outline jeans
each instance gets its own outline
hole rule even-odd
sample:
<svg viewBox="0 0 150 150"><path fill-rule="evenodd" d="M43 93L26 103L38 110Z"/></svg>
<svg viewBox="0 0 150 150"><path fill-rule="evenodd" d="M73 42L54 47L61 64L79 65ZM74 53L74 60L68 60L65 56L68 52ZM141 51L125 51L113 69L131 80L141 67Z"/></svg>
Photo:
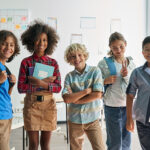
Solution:
<svg viewBox="0 0 150 150"><path fill-rule="evenodd" d="M139 139L142 149L143 150L150 150L150 124L146 125L145 125L142 123L138 121L136 121L137 128Z"/></svg>
<svg viewBox="0 0 150 150"><path fill-rule="evenodd" d="M104 106L105 116L106 123L107 141L106 140L107 148L109 150L130 150L131 140L131 133L126 130L126 107L114 107Z"/></svg>

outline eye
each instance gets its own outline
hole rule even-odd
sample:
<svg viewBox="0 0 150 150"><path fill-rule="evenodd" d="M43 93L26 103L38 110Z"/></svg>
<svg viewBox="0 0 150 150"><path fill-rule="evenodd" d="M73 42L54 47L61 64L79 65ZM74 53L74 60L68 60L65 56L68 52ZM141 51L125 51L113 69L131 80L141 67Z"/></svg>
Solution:
<svg viewBox="0 0 150 150"><path fill-rule="evenodd" d="M71 56L72 59L76 58L74 57L76 56Z"/></svg>
<svg viewBox="0 0 150 150"><path fill-rule="evenodd" d="M47 39L43 39L44 42L48 40Z"/></svg>
<svg viewBox="0 0 150 150"><path fill-rule="evenodd" d="M124 49L124 46L122 45L119 47L122 49Z"/></svg>
<svg viewBox="0 0 150 150"><path fill-rule="evenodd" d="M5 46L6 46L6 42L2 42L2 45Z"/></svg>
<svg viewBox="0 0 150 150"><path fill-rule="evenodd" d="M117 50L119 48L115 47L112 47L112 50Z"/></svg>
<svg viewBox="0 0 150 150"><path fill-rule="evenodd" d="M11 47L15 47L15 44L10 44Z"/></svg>

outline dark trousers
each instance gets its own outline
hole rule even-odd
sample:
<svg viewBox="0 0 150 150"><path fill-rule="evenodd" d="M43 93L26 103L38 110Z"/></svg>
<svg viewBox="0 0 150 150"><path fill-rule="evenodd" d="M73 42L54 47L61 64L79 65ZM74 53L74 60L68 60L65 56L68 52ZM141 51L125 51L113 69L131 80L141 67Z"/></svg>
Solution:
<svg viewBox="0 0 150 150"><path fill-rule="evenodd" d="M150 124L146 125L145 125L142 123L138 121L136 121L138 135L139 137L140 144L142 148L142 150L150 150Z"/></svg>

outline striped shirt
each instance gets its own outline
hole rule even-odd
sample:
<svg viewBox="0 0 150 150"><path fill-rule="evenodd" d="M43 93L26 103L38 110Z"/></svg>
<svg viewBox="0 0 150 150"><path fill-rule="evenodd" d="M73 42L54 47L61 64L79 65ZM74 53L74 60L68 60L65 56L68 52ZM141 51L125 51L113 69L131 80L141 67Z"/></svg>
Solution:
<svg viewBox="0 0 150 150"><path fill-rule="evenodd" d="M82 74L75 70L67 74L65 79L64 88L62 94L69 94L68 88L71 88L72 92L78 92L88 88L92 88L92 91L99 91L103 92L102 77L102 75L100 70L98 67L94 67L86 65L86 67L83 73ZM100 100L98 99L94 99L96 100L89 103L83 104L76 104L72 103L68 104L68 116L70 121L74 123L81 124L86 124L94 121L98 119L100 115Z"/></svg>
<svg viewBox="0 0 150 150"><path fill-rule="evenodd" d="M56 61L57 60L55 60L51 58L46 55L41 57L39 57L35 54L33 54L33 55L23 59L21 63L19 75L18 82L18 89L19 93L31 93L37 91L39 91L39 88L35 88L35 87L28 83L28 76L30 75L30 71L29 69L33 67L34 69L36 61L37 62L40 63L47 65L53 66L54 67L54 71L53 76L56 76L56 78L54 82L53 83L51 82L47 83L49 84L49 92L56 93L60 92L61 88L61 79L58 65Z"/></svg>

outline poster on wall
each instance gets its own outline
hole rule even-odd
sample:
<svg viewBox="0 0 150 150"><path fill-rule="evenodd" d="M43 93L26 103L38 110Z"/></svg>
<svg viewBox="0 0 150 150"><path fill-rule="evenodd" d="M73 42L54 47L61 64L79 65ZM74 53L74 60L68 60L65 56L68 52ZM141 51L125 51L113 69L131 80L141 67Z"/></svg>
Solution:
<svg viewBox="0 0 150 150"><path fill-rule="evenodd" d="M46 22L48 25L52 27L57 31L57 18L53 17L47 17Z"/></svg>
<svg viewBox="0 0 150 150"><path fill-rule="evenodd" d="M121 32L121 19L117 18L118 19L111 19L110 26L110 33L119 32Z"/></svg>
<svg viewBox="0 0 150 150"><path fill-rule="evenodd" d="M80 17L80 28L83 29L96 29L96 17Z"/></svg>
<svg viewBox="0 0 150 150"><path fill-rule="evenodd" d="M71 34L70 44L75 43L82 43L82 34Z"/></svg>
<svg viewBox="0 0 150 150"><path fill-rule="evenodd" d="M13 32L18 36L24 31L25 31L29 22L29 13L28 9L0 9L0 30L8 30Z"/></svg>

